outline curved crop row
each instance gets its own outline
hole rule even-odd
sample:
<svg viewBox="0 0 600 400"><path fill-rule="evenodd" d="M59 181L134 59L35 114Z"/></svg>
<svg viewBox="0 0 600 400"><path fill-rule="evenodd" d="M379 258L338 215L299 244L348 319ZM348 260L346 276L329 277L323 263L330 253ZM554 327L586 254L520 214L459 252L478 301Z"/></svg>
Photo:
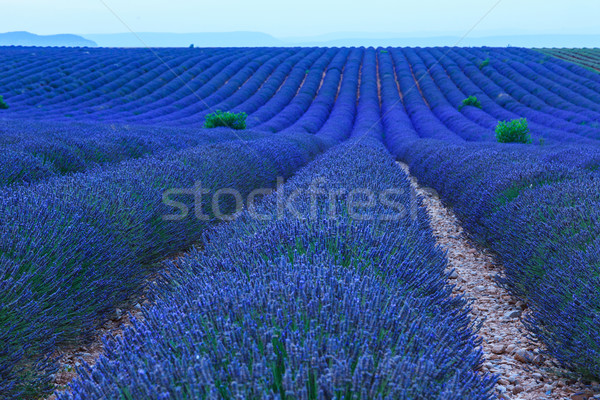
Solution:
<svg viewBox="0 0 600 400"><path fill-rule="evenodd" d="M436 85L429 70L425 66L412 49L403 49L404 55L411 66L412 72L417 81L420 92L435 116L450 130L454 132L465 140L470 141L488 141L494 139L493 131L487 127L483 127L465 117L458 109L457 105L449 103Z"/></svg>
<svg viewBox="0 0 600 400"><path fill-rule="evenodd" d="M327 119L316 134L322 136L326 136L334 138L338 140L349 137L352 131L357 111L357 103L358 83L364 52L360 49L353 49L342 72L342 77L335 101ZM335 71L330 72L335 73Z"/></svg>
<svg viewBox="0 0 600 400"><path fill-rule="evenodd" d="M372 137L378 139L382 137L381 111L380 107L377 78L378 80L377 72L376 53L374 49L370 48L365 50L362 64L360 74L359 88L357 106L357 113L355 118L351 136L357 138Z"/></svg>
<svg viewBox="0 0 600 400"><path fill-rule="evenodd" d="M144 156L198 146L234 140L254 140L266 136L258 132L236 132L228 129L202 130L187 128L151 127L139 126L135 127L90 123L76 124L28 122L19 120L0 124L7 127L7 133L0 137L0 149L3 161L0 167L0 187L21 183L32 183L69 173L80 172L95 168L100 165L119 162Z"/></svg>
<svg viewBox="0 0 600 400"><path fill-rule="evenodd" d="M173 102L166 107L157 108L151 103L144 112L149 115L138 115L135 120L152 122L154 117L161 117L168 114L173 114L168 116L169 119L177 119L200 113L207 110L211 110L215 105L220 103L224 99L230 96L253 75L265 63L273 58L274 54L268 52L266 53L252 54L249 58L237 57L233 63L220 71L217 75L213 76L210 81L197 90L192 89L181 77L176 79L185 85L183 86L188 90L189 94L183 101ZM158 90L157 97L165 99L169 102L170 90L166 84ZM279 61L283 61L280 57Z"/></svg>
<svg viewBox="0 0 600 400"><path fill-rule="evenodd" d="M388 53L391 56L395 71L395 73L404 107L415 129L421 137L427 137L451 140L462 140L460 136L448 129L433 113L429 106L425 101L420 93L419 85L412 72L410 65L403 54L399 49L393 49L391 52L382 54L380 58L386 58Z"/></svg>
<svg viewBox="0 0 600 400"><path fill-rule="evenodd" d="M300 117L304 110L306 110L319 87L322 79L323 72L339 51L336 49L321 49L316 60L313 58L311 63L305 63L301 66L296 66L291 72L284 83L273 97L255 113L251 114L248 127L275 132L288 126L288 120ZM305 66L305 69L300 68Z"/></svg>
<svg viewBox="0 0 600 400"><path fill-rule="evenodd" d="M469 96L474 96L480 101L482 108L470 107L464 107L459 111L468 119L493 131L498 121L522 118L520 114L508 110L499 104L505 101L501 90L496 91L484 90L484 88L495 88L486 81L481 81L483 77L476 64L470 63L460 65L452 59L453 55L450 51L443 52L436 49L422 49L419 54L430 71L435 82L451 100L457 109L465 98ZM532 121L528 121L532 134L537 137L542 136L551 143L554 137L562 138L561 132L549 127Z"/></svg>
<svg viewBox="0 0 600 400"><path fill-rule="evenodd" d="M48 67L38 61L31 66L32 76L17 73L16 77L0 76L0 88L6 88L5 97L12 107L1 115L13 118L38 118L66 121L71 119L131 122L143 124L201 125L206 114L218 108L248 113L248 127L275 132L302 123L302 117L312 106L311 115L317 108L322 116L330 106L318 108L314 103L318 88L325 84L324 100L331 104L328 86L335 86L333 72L344 68L343 55L347 50L340 53L334 67L324 70L339 49L316 49L239 49L233 52L229 49L164 49L153 51L93 49L59 60L57 49L38 49L27 54L28 59L44 58ZM493 121L528 117L534 136L540 135L551 141L577 141L579 135L595 139L599 137L597 108L592 100L600 95L595 86L583 87L582 80L562 66L546 60L538 53L521 49L390 49L378 52L378 58L393 57L405 107L414 124L430 127L417 130L424 135L451 136L458 134L470 141L493 140ZM489 116L472 109L456 111L459 90L467 97L478 92L484 97L483 109ZM9 61L24 57L22 49L7 49L2 58ZM557 78L556 68L562 69L561 85L546 89L545 84ZM36 91L18 94L19 88L35 83L43 85ZM453 90L443 75L442 68L451 76L458 90ZM491 61L483 68L479 68L479 63L486 57ZM24 73L28 65L21 65L19 71ZM299 61L301 53L310 57ZM455 81L466 78L468 83Z"/></svg>
<svg viewBox="0 0 600 400"><path fill-rule="evenodd" d="M598 49L591 49L587 48L583 49L549 48L536 49L545 54L580 65L595 72L595 73L600 72L600 56L598 53Z"/></svg>
<svg viewBox="0 0 600 400"><path fill-rule="evenodd" d="M228 81L227 86L230 87L226 93L219 93L209 104L209 99L204 99L204 102L210 106L210 109L200 112L191 112L188 107L178 112L181 116L176 124L181 125L203 121L206 115L211 113L211 109L231 110L246 102L253 96L259 92L264 90L264 86L267 80L271 78L278 71L303 57L304 53L300 52L281 53L276 57L271 56L269 61L260 66L247 80L240 78ZM151 117L148 122L156 123L172 119L173 115L167 113L157 118ZM174 106L181 109L181 105ZM249 113L250 109L243 112ZM164 100L168 103L168 98Z"/></svg>
<svg viewBox="0 0 600 400"><path fill-rule="evenodd" d="M517 73L530 80L532 86L535 83L534 92L547 91L550 97L550 92L559 96L561 100L557 101L557 105L564 107L582 115L590 119L597 119L600 108L598 101L600 101L600 93L590 88L576 83L569 79L570 74L564 73L560 76L544 66L549 61L536 54L527 53L523 54L518 54L517 58L513 52L499 51L499 55L506 55L512 57L505 63Z"/></svg>
<svg viewBox="0 0 600 400"><path fill-rule="evenodd" d="M551 354L566 366L590 376L600 377L600 263L600 216L598 212L600 204L600 149L577 146L553 146L532 148L522 145L505 148L497 144L466 145L431 142L415 142L402 151L413 172L423 184L436 188L444 200L457 212L466 228L481 242L499 254L505 267L504 283L514 293L525 300L532 310L528 326L544 344Z"/></svg>
<svg viewBox="0 0 600 400"><path fill-rule="evenodd" d="M316 94L313 98L309 98L310 94L303 90L301 95L304 99L305 105L303 105L301 117L297 118L293 123L280 131L282 133L299 131L309 133L315 133L320 129L328 118L332 108L336 100L341 83L342 75L345 66L353 62L350 58L352 54L360 53L360 50L354 49L345 49L337 54L328 66L323 74L321 82Z"/></svg>
<svg viewBox="0 0 600 400"><path fill-rule="evenodd" d="M395 147L394 143L401 143L408 140L414 139L418 139L419 135L415 129L400 96L399 88L392 60L388 53L380 53L378 59L379 74L381 82L381 101L382 115L381 120L384 133L384 142L388 148Z"/></svg>
<svg viewBox="0 0 600 400"><path fill-rule="evenodd" d="M315 100L315 98L323 82L324 77L327 78L324 72L327 68L339 68L343 66L347 58L349 49L340 49L342 50L328 51L325 56L320 59L305 73L306 77L292 99L277 115L261 124L256 126L256 129L270 131L274 132L283 130L291 125L301 117ZM331 76L326 80L330 80Z"/></svg>

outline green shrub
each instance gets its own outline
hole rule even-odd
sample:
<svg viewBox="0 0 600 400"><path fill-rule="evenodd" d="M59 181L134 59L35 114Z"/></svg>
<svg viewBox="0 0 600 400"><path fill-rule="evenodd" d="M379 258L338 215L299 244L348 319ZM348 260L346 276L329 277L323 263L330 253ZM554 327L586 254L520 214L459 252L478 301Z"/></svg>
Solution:
<svg viewBox="0 0 600 400"><path fill-rule="evenodd" d="M491 59L487 58L479 64L479 69L482 69L490 64L490 60Z"/></svg>
<svg viewBox="0 0 600 400"><path fill-rule="evenodd" d="M4 101L3 96L0 95L0 109L7 109L9 108L8 104Z"/></svg>
<svg viewBox="0 0 600 400"><path fill-rule="evenodd" d="M497 141L501 143L524 143L528 144L532 142L531 136L529 132L528 124L526 118L507 121L500 121L495 129Z"/></svg>
<svg viewBox="0 0 600 400"><path fill-rule="evenodd" d="M214 113L208 114L205 118L204 128L227 127L238 130L246 129L246 120L247 114L244 112L239 113L225 112L218 110Z"/></svg>
<svg viewBox="0 0 600 400"><path fill-rule="evenodd" d="M470 96L465 99L462 102L458 109L460 111L463 107L468 106L472 106L476 107L480 109L482 108L481 102L478 100L476 96Z"/></svg>

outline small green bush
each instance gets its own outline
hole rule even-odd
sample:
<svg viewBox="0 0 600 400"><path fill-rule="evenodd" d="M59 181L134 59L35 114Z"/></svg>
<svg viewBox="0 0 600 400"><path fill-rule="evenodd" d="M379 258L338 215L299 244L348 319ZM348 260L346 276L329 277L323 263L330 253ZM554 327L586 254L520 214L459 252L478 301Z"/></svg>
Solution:
<svg viewBox="0 0 600 400"><path fill-rule="evenodd" d="M205 118L204 128L227 127L238 130L246 129L246 120L247 114L244 112L239 113L225 112L218 110L214 113L208 114Z"/></svg>
<svg viewBox="0 0 600 400"><path fill-rule="evenodd" d="M463 107L468 106L472 106L476 107L480 109L482 108L481 102L478 100L476 96L470 96L463 100L461 105L459 106L458 110L461 111Z"/></svg>
<svg viewBox="0 0 600 400"><path fill-rule="evenodd" d="M490 64L490 60L491 59L487 58L479 64L479 68L480 70L482 69Z"/></svg>
<svg viewBox="0 0 600 400"><path fill-rule="evenodd" d="M523 118L509 121L500 121L495 130L497 141L501 143L523 143L527 144L532 143L531 134L530 136L527 120Z"/></svg>
<svg viewBox="0 0 600 400"><path fill-rule="evenodd" d="M0 109L7 109L9 108L8 104L4 101L3 96L0 95Z"/></svg>

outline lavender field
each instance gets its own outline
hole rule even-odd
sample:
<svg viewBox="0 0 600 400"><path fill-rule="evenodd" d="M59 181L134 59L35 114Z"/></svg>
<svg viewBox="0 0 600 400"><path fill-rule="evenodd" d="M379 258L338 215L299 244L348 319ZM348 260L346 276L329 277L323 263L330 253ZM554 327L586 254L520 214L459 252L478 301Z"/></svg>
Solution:
<svg viewBox="0 0 600 400"><path fill-rule="evenodd" d="M129 310L142 302L141 316L118 338L106 338L103 354L95 365L81 367L69 390L55 394L64 399L494 399L497 376L482 373L481 341L466 298L453 295L445 254L436 244L427 213L397 161L405 162L420 183L436 190L445 205L453 209L473 241L493 252L504 266L502 285L530 308L524 324L562 368L583 379L600 380L600 75L587 68L600 66L598 52L515 48L175 48L135 49L0 47L0 94L7 105L0 114L0 399L40 399L53 393L60 366L55 356L60 349L88 343L117 310ZM531 135L528 143L498 143L497 123L525 118ZM245 129L205 128L206 117L218 110L247 114ZM198 202L200 186L206 201ZM479 103L464 103L472 95Z"/></svg>
<svg viewBox="0 0 600 400"><path fill-rule="evenodd" d="M595 72L600 71L600 50L596 48L570 49L556 48L544 48L539 50L546 54L583 66Z"/></svg>

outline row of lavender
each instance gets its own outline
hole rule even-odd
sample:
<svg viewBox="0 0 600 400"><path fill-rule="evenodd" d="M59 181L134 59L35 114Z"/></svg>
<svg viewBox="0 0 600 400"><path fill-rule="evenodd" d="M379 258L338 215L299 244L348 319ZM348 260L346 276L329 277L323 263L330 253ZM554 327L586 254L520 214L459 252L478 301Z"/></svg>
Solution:
<svg viewBox="0 0 600 400"><path fill-rule="evenodd" d="M157 58L151 50L124 50L94 49L68 53L62 50L31 49L29 54L16 53L18 60L28 61L29 65L9 70L14 73L14 79L8 74L2 77L2 85L6 91L6 96L15 112L24 111L33 117L38 113L46 118L51 117L61 118L67 114L100 112L99 118L109 113L113 122L119 120L119 107L127 102L133 113L137 108L157 100L155 94L157 90L166 85L171 92L171 102L191 94L199 89L222 70L227 70L217 78L226 80L237 70L226 69L237 57L247 62L252 59L250 52L246 50L240 57L228 56L224 50L212 50L188 52L173 50L158 51ZM9 64L13 55L12 51L6 49L3 53L3 61ZM164 105L158 102L155 110ZM181 82L176 78L181 75Z"/></svg>
<svg viewBox="0 0 600 400"><path fill-rule="evenodd" d="M600 216L598 212L600 204L600 149L596 143L596 133L600 78L581 68L522 49L448 49L443 55L434 50L390 50L391 57L396 63L380 58L380 75L389 82L395 72L403 97L393 85L382 85L382 106L387 147L396 155L410 163L411 170L423 184L436 188L446 203L453 207L473 236L497 252L506 266L504 283L512 292L526 300L532 311L527 325L562 364L588 376L600 377L600 241ZM544 145L507 145L487 143L484 135L465 137L475 129L468 122L484 124L489 115L508 111L539 122L537 135L548 140ZM419 87L431 108L427 107L403 85L407 72L395 52L411 58L414 75L423 74L416 55L430 68L430 75L422 75ZM482 99L482 110L471 107L463 108L464 119L458 118L445 104L468 94L475 94ZM479 85L474 88L465 76ZM443 79L441 67L450 79ZM502 93L509 93L509 98L503 99ZM490 59L483 67L479 62Z"/></svg>
<svg viewBox="0 0 600 400"><path fill-rule="evenodd" d="M124 341L109 343L107 355L90 373L82 372L82 381L75 384L75 391L61 395L67 398L104 398L108 397L173 398L274 397L321 398L340 396L351 398L491 398L493 380L475 373L481 357L463 299L450 297L443 255L436 249L424 211L410 192L407 180L377 139L382 133L377 93L375 51L365 52L359 88L356 79L346 79L330 117L354 115L355 99L348 95L360 89L358 109L351 132L354 139L311 164L267 199L233 223L216 229L206 239L203 252L185 255L165 273L165 285L157 289L154 307L144 309L146 321L129 330ZM356 189L378 193L384 202L358 216L349 205L349 191ZM286 206L284 215L279 214L282 201ZM331 204L331 192L339 196ZM320 198L313 200L312 193L318 193ZM288 205L286 195L295 201Z"/></svg>
<svg viewBox="0 0 600 400"><path fill-rule="evenodd" d="M192 221L172 228L158 222L158 216L167 211L155 202L160 189L182 183L192 175L203 174L198 170L200 163L206 169L223 164L222 176L211 175L213 190L226 181L231 184L231 172L238 171L234 178L245 184L239 192L244 193L261 184L238 172L256 173L260 166L241 167L249 162L246 157L236 158L236 164L221 155L228 152L244 154L241 143L232 142L218 146L206 146L182 152L128 163L83 175L71 176L29 187L13 189L13 196L7 201L5 227L20 219L5 235L11 239L5 248L4 269L7 273L4 280L7 328L4 337L2 370L5 394L12 392L14 396L27 397L33 392L44 391L45 378L53 366L43 364L31 365L37 354L50 353L55 341L63 343L86 334L103 319L110 310L140 289L140 282L146 274L142 266L158 256L163 256L191 242L207 223ZM324 102L304 113L321 127L316 138L342 139L348 135L381 135L379 104L377 95L375 51L371 49L364 53L355 51L344 71L335 103ZM278 174L285 176L294 169L289 166L305 162L306 157L289 158L296 149L285 150L273 141L255 140L250 147L256 153L278 159ZM337 94L333 84L324 83L318 92ZM315 144L314 140L293 131L297 141ZM355 117L356 97L359 79L361 95ZM31 373L31 368L38 369L28 380L21 367ZM67 244L73 242L83 243L77 250ZM205 154L219 148L219 153L211 157ZM99 188L107 196L94 197ZM331 75L340 77L340 71L333 70ZM181 163L187 166L181 171ZM365 64L360 68L362 58Z"/></svg>
<svg viewBox="0 0 600 400"><path fill-rule="evenodd" d="M500 58L484 68L479 68L479 60L488 55L489 50L478 55L474 49L465 52L459 49L379 49L378 60L385 71L380 71L381 95L385 96L398 85L406 111L411 118L402 123L421 137L434 137L452 140L479 141L494 141L494 127L498 121L526 117L535 136L547 143L570 142L595 144L600 135L598 127L599 111L597 104L599 91L597 83L578 76L571 71L559 65L540 65L544 60L532 61L537 53L521 52L519 62L509 61L515 58L515 54L502 54L499 49L494 50ZM482 100L482 109L468 107L458 110L462 100L474 93ZM389 118L388 111L383 109L384 118ZM400 96L396 94L396 102L400 102ZM561 84L547 85L557 81Z"/></svg>
<svg viewBox="0 0 600 400"><path fill-rule="evenodd" d="M493 378L475 373L482 360L465 299L451 296L444 254L436 247L425 210L412 195L408 180L381 143L368 134L334 148L303 169L276 192L265 198L253 212L245 212L234 222L219 227L206 236L202 251L193 251L168 264L153 305L143 310L143 321L137 321L120 338L107 340L105 354L92 369L83 369L71 392L59 394L59 399L139 398L174 399L203 398L323 399L330 398L365 399L492 399ZM352 191L363 194L358 209L353 208ZM277 211L281 202L293 199L281 216ZM385 201L367 201L370 195Z"/></svg>
<svg viewBox="0 0 600 400"><path fill-rule="evenodd" d="M600 251L600 173L600 149L570 145L531 149L513 145L508 149L493 145L465 145L421 142L415 144L405 153L414 173L425 184L436 188L444 199L460 216L466 228L481 242L499 254L505 267L504 283L513 293L526 300L532 312L527 322L530 329L563 365L592 377L600 377Z"/></svg>
<svg viewBox="0 0 600 400"><path fill-rule="evenodd" d="M220 197L218 208L211 207L211 198L205 199L200 204L190 193L200 181L203 189L215 191L225 186L245 197L254 189L271 184L277 176L287 177L330 145L331 141L314 136L296 134L245 142L237 140L209 146L201 146L149 158L124 162L117 166L64 177L35 185L9 188L1 192L0 283L0 323L0 393L14 393L15 398L27 398L27 390L38 391L54 365L39 365L40 370L30 374L39 356L49 354L56 345L84 339L117 308L143 290L142 283L151 271L151 263L188 246L200 237L203 229L219 220L215 210L227 215L233 212L233 200L227 196ZM169 200L183 205L193 217L177 222L163 218L174 211L162 201L165 190L175 190ZM25 378L29 372L31 381Z"/></svg>
<svg viewBox="0 0 600 400"><path fill-rule="evenodd" d="M90 170L104 164L116 163L141 157L203 145L213 144L233 140L252 140L269 136L258 132L237 132L223 128L212 130L202 130L191 128L172 128L168 127L113 125L84 122L59 123L20 120L0 121L0 150L3 162L0 166L0 188L13 184L33 183L62 175Z"/></svg>

